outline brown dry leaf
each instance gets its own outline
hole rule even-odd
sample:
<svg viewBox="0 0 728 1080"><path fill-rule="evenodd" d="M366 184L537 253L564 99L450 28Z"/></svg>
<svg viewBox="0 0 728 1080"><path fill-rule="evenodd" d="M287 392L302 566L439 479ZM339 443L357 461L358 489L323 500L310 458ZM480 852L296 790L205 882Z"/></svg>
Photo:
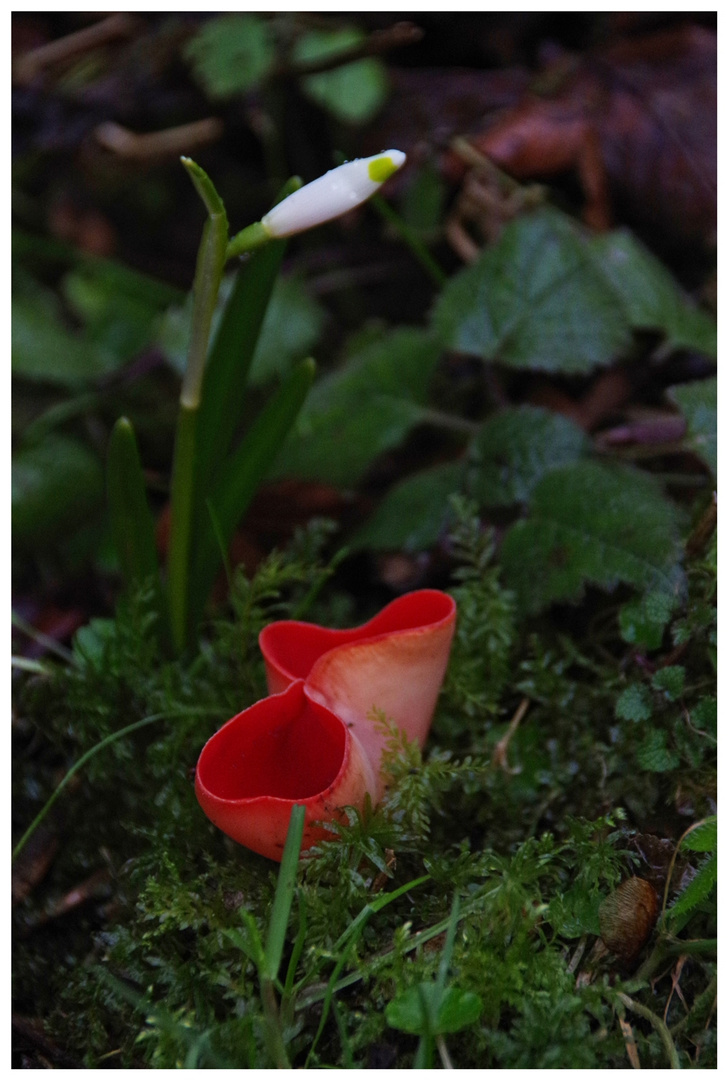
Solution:
<svg viewBox="0 0 728 1080"><path fill-rule="evenodd" d="M619 1017L619 1021L625 1043L625 1047L631 1066L635 1069L640 1069L641 1065L632 1027L630 1023L621 1017Z"/></svg>
<svg viewBox="0 0 728 1080"><path fill-rule="evenodd" d="M563 61L540 79L543 87L549 80L555 85L547 94L530 92L487 127L469 135L473 146L517 179L537 179L571 172L577 175L585 198L584 219L596 228L605 228L614 222L616 209L620 220L634 223L659 240L663 248L687 244L706 249L714 244L716 227L717 109L717 56L715 35L701 27L687 26L624 42L565 65ZM457 170L457 163L450 158L449 171Z"/></svg>

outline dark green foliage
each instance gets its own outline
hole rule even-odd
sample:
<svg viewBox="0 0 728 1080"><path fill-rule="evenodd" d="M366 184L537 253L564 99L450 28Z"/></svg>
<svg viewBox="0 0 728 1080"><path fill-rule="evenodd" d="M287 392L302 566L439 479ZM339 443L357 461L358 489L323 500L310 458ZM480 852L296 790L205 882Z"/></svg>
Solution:
<svg viewBox="0 0 728 1080"><path fill-rule="evenodd" d="M549 209L523 216L507 226L497 244L485 250L476 263L454 276L446 285L434 314L434 323L443 340L454 349L511 366L584 374L611 361L629 346L629 330L619 298L609 290L584 237L566 216Z"/></svg>
<svg viewBox="0 0 728 1080"><path fill-rule="evenodd" d="M673 504L663 497L658 485L646 474L621 466L584 461L549 471L534 489L528 520L518 522L509 532L501 554L506 581L516 592L522 610L536 612L555 600L578 600L587 581L611 590L621 580L641 589L679 595L681 580L676 512Z"/></svg>
<svg viewBox="0 0 728 1080"><path fill-rule="evenodd" d="M561 415L531 407L503 410L482 424L470 447L470 454L473 465L472 495L484 506L511 506L517 503L527 503L538 481L550 470L577 460L588 452L589 441L581 429Z"/></svg>
<svg viewBox="0 0 728 1080"><path fill-rule="evenodd" d="M671 388L669 395L686 418L688 429L688 443L709 467L713 476L717 476L717 378L710 379Z"/></svg>
<svg viewBox="0 0 728 1080"><path fill-rule="evenodd" d="M384 66L378 58L370 57L332 66L332 70L306 75L306 65L341 56L344 61L348 52L367 39L364 32L353 27L340 26L336 29L305 29L305 23L298 27L290 16L285 27L256 15L235 13L218 16L205 23L187 45L186 56L197 79L211 99L224 101L263 85L273 75L278 53L292 54L293 71L300 67L302 90L322 109L348 124L362 124L371 120L384 102L388 87Z"/></svg>
<svg viewBox="0 0 728 1080"><path fill-rule="evenodd" d="M343 486L355 483L379 454L397 445L420 419L439 352L439 345L433 337L418 329L400 328L356 349L342 368L322 378L313 388L290 436L284 445L274 467L275 474L318 479Z"/></svg>
<svg viewBox="0 0 728 1080"><path fill-rule="evenodd" d="M552 209L541 209L509 223L496 244L486 249L474 265L456 274L446 286L434 312L434 324L444 341L453 349L513 367L582 374L613 361L628 350L632 329L647 328L662 331L672 347L689 347L715 355L715 327L712 320L683 297L668 273L628 232L593 238L582 232L571 219Z"/></svg>

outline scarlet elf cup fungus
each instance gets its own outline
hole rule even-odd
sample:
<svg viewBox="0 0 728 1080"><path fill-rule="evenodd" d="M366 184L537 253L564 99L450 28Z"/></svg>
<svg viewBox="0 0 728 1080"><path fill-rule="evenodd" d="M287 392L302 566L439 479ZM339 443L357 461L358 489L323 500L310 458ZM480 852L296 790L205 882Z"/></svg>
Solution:
<svg viewBox="0 0 728 1080"><path fill-rule="evenodd" d="M331 834L312 823L341 819L346 805L362 808L368 794L376 805L385 791L380 761L386 737L377 725L372 711L381 711L412 739L424 745L447 664L455 625L456 608L451 596L436 590L420 590L394 600L369 622L353 630L333 630L297 621L275 622L259 635L271 695L234 717L210 739L201 752L196 774L196 794L206 816L234 840L271 859L281 860L292 806L302 804L307 812L302 851Z"/></svg>

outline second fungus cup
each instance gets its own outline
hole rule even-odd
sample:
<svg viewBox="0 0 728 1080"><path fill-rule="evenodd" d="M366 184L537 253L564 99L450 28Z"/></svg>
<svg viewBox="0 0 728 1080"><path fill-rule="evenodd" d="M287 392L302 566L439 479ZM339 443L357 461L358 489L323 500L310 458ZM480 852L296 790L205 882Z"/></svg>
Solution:
<svg viewBox="0 0 728 1080"><path fill-rule="evenodd" d="M303 851L328 834L313 822L343 819L344 806L363 807L368 794L376 805L385 791L380 764L387 734L375 720L382 713L410 738L424 745L446 668L455 627L456 608L451 596L436 590L421 590L396 599L366 624L351 630L333 630L303 622L281 621L264 628L259 638L271 694L231 720L205 744L197 766L196 793L205 814L232 839L271 859L281 859L292 806L300 803L307 809Z"/></svg>

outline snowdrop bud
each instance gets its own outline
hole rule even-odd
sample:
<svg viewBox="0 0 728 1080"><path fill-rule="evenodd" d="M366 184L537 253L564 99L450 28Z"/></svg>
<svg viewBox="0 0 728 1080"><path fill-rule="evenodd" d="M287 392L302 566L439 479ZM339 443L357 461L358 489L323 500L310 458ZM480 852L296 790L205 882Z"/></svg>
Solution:
<svg viewBox="0 0 728 1080"><path fill-rule="evenodd" d="M369 199L393 173L405 163L406 155L400 150L389 150L384 153L367 158L350 161L334 169L298 190L286 198L261 219L261 224L272 238L282 238L308 229L338 217Z"/></svg>

